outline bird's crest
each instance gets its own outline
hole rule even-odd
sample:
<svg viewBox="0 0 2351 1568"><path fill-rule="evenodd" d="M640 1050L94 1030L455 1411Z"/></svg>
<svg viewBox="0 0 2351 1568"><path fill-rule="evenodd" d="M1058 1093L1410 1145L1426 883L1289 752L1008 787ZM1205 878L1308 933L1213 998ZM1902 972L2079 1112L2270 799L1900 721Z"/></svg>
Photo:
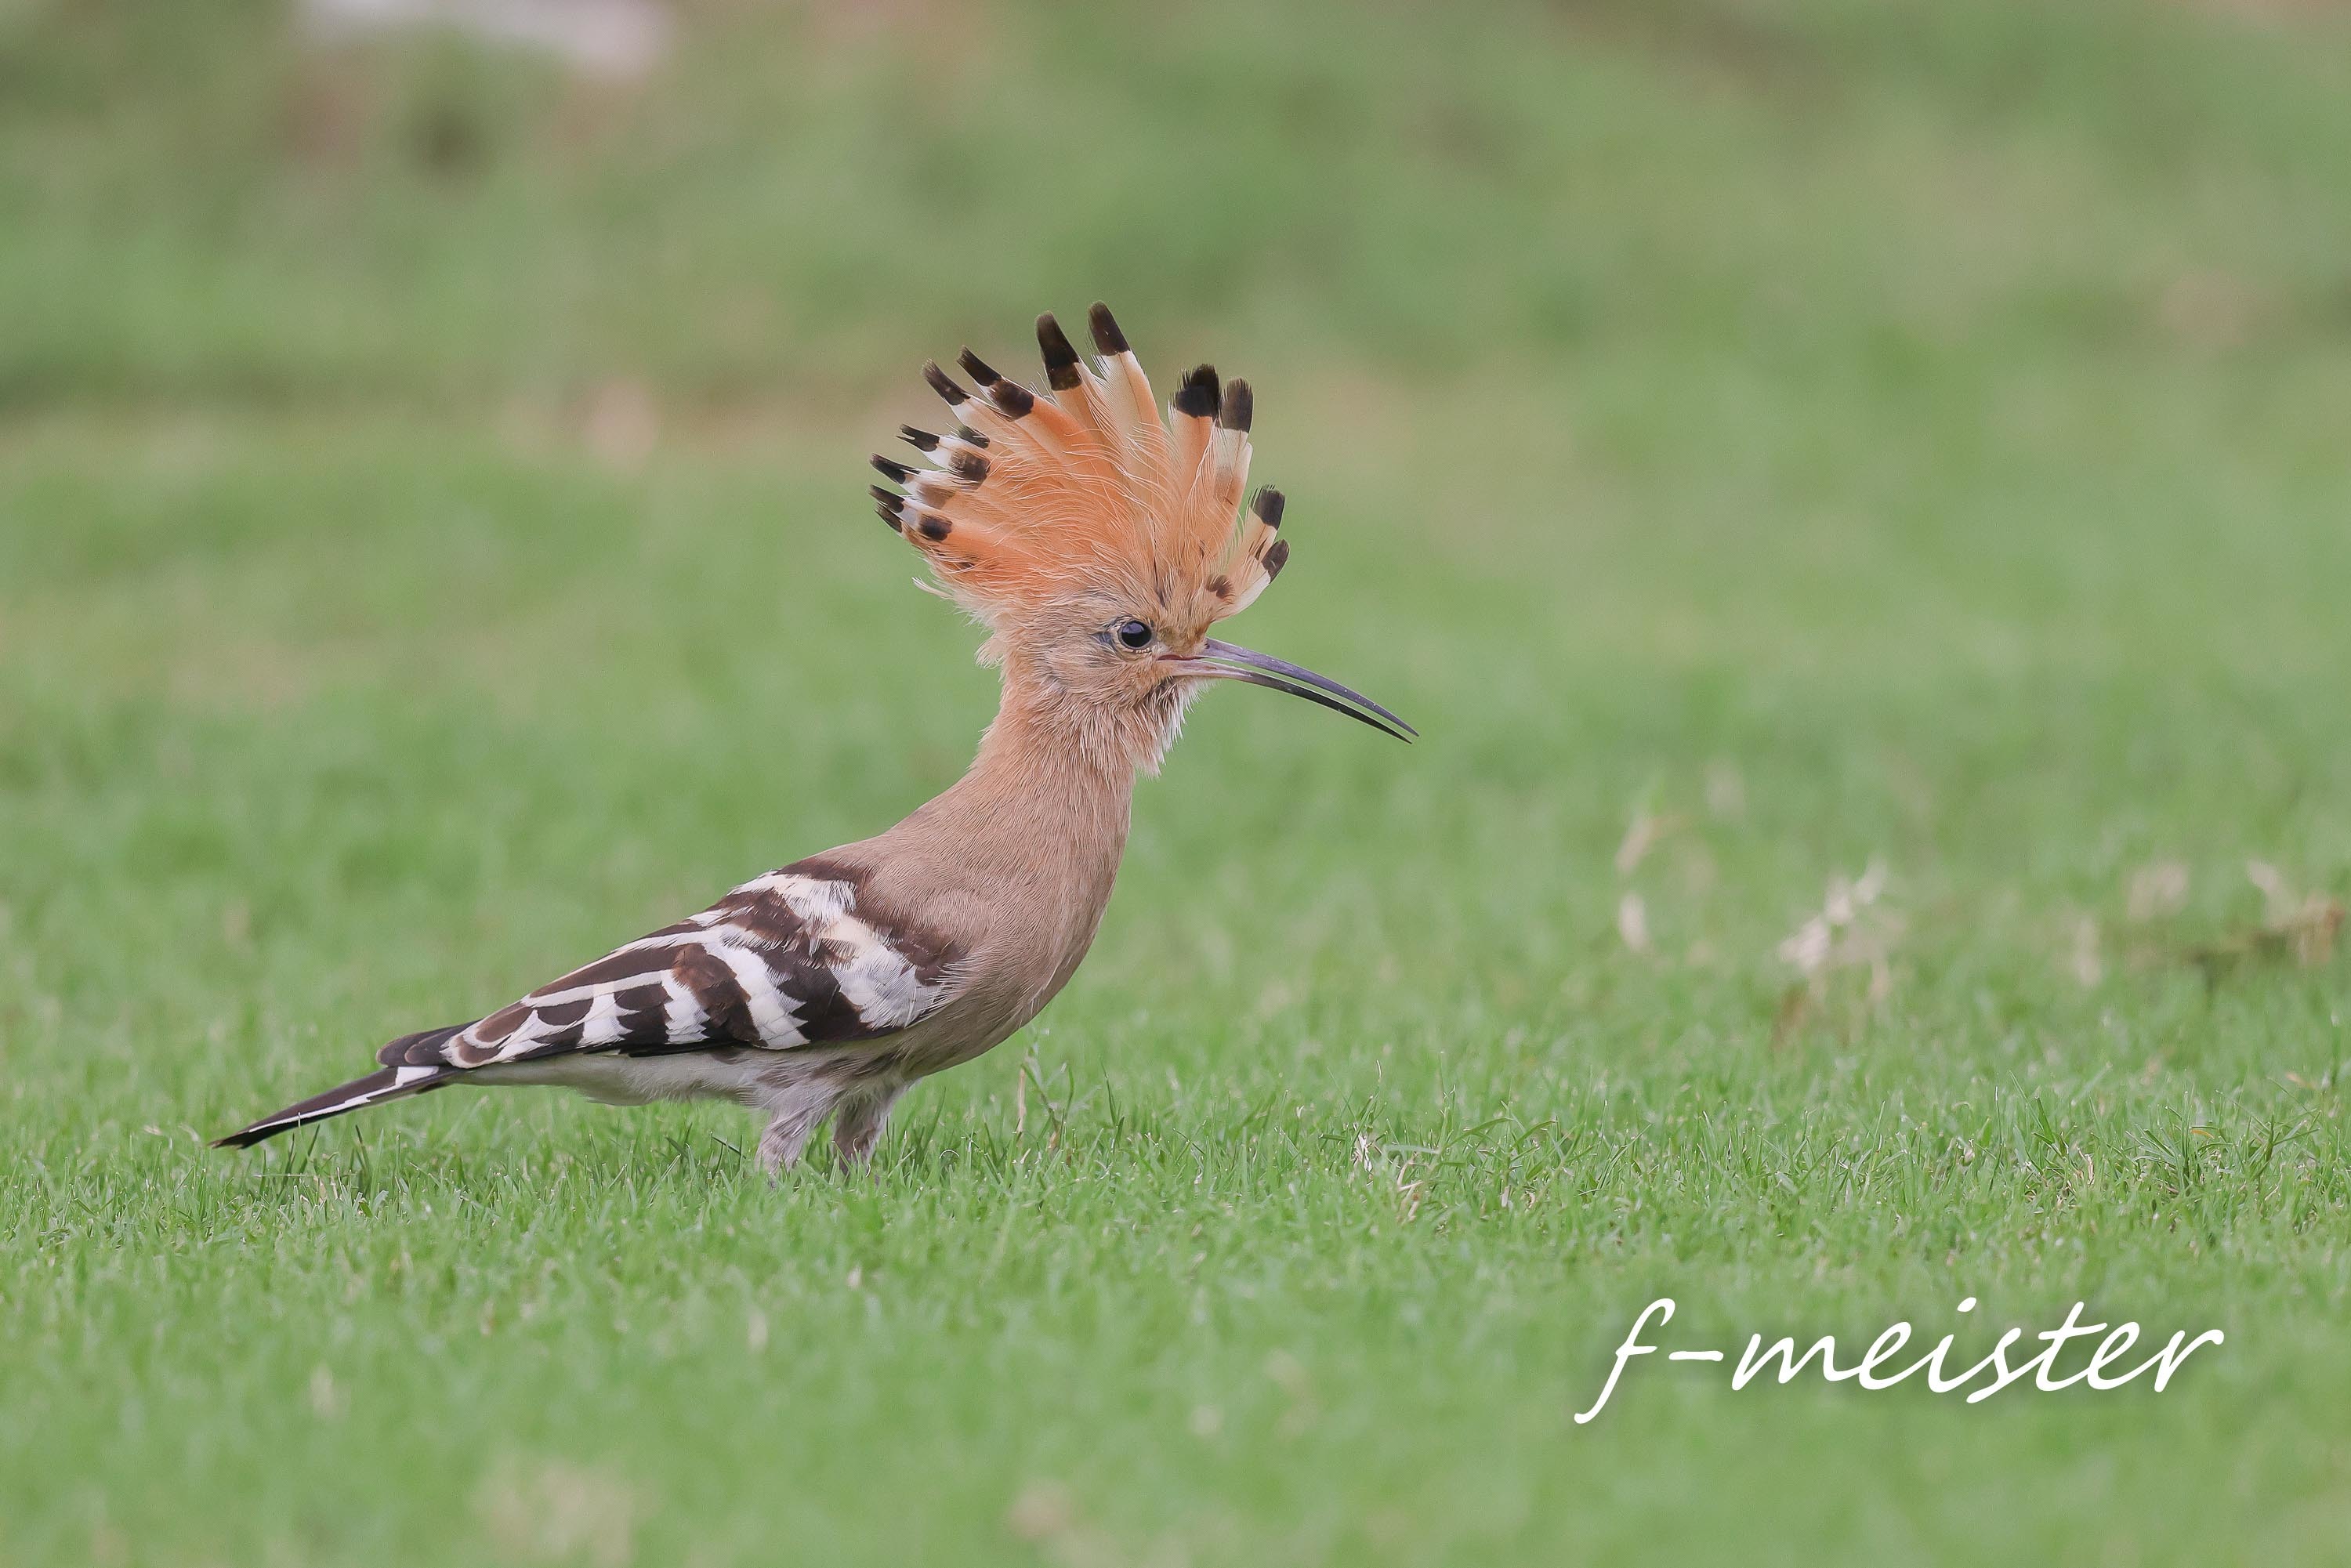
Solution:
<svg viewBox="0 0 2351 1568"><path fill-rule="evenodd" d="M932 361L923 372L957 422L943 434L905 426L902 434L918 457L912 465L876 455L872 465L904 491L872 488L882 517L925 558L941 589L998 632L1028 615L1101 589L1144 591L1201 627L1246 609L1283 568L1289 546L1278 537L1283 497L1263 487L1241 512L1250 460L1251 388L1242 380L1220 383L1214 367L1203 364L1184 375L1163 423L1148 381L1110 310L1097 303L1089 313L1097 361L1083 361L1050 312L1036 322L1048 387L1035 392L1007 378L966 349L958 363L978 390L970 391Z"/></svg>

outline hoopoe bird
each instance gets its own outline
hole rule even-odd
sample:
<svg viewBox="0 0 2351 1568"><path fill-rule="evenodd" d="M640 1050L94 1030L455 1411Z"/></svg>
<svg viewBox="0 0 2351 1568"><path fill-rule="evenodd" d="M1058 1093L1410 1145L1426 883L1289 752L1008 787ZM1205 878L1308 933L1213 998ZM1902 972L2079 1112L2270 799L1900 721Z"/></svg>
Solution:
<svg viewBox="0 0 2351 1568"><path fill-rule="evenodd" d="M1251 388L1204 364L1183 376L1164 424L1146 377L1111 313L1096 304L1089 321L1099 361L1088 365L1050 313L1037 319L1048 391L1032 392L965 350L958 362L978 386L969 392L932 361L923 371L955 419L946 434L904 428L916 462L872 461L899 488L872 487L882 518L925 559L935 586L987 632L981 657L1001 670L1000 707L963 778L889 831L744 882L706 910L619 947L481 1019L398 1037L378 1051L379 1071L292 1105L217 1141L239 1148L325 1118L458 1084L568 1086L611 1104L716 1096L767 1113L758 1160L771 1176L789 1167L827 1117L844 1167L866 1161L909 1084L987 1052L1034 1018L1072 977L1098 931L1123 853L1135 778L1156 769L1192 701L1213 680L1238 680L1306 698L1405 740L1417 733L1384 707L1307 669L1211 638L1208 631L1256 601L1289 559L1281 492L1263 487L1242 507L1250 458Z"/></svg>

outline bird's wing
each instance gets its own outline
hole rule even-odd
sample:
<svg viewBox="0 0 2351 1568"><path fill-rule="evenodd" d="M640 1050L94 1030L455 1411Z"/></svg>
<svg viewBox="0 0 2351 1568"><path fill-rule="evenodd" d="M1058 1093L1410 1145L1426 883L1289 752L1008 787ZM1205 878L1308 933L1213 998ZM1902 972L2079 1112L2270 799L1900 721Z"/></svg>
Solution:
<svg viewBox="0 0 2351 1568"><path fill-rule="evenodd" d="M734 889L710 909L617 949L470 1025L406 1037L383 1048L379 1060L392 1067L468 1069L579 1051L641 1054L738 1047L775 1050L867 1040L905 1029L935 1010L954 993L954 954L946 942L877 909L859 909L859 877L849 870L810 860L769 873Z"/></svg>

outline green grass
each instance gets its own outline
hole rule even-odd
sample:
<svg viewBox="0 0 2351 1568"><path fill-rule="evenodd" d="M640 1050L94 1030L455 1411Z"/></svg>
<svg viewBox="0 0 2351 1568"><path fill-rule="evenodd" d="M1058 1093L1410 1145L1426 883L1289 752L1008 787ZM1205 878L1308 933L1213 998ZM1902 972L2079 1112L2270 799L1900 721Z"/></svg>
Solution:
<svg viewBox="0 0 2351 1568"><path fill-rule="evenodd" d="M2267 942L2252 862L2321 904L2351 894L2351 31L2328 12L2147 5L1577 4L1458 16L1174 8L1151 19L689 5L675 56L647 83L603 89L444 41L305 52L275 6L0 5L0 1562L1520 1563L1736 1554L1764 1561L2328 1561L2351 1529L2351 1177L2343 1100L2348 959ZM1259 692L1216 693L1137 806L1135 841L1095 956L1038 1026L910 1097L870 1179L757 1177L739 1112L450 1092L231 1156L200 1140L357 1071L390 1034L471 1015L773 864L881 828L955 776L989 708L968 629L904 585L912 560L865 513L861 455L926 403L912 368L961 342L1013 360L1033 311L1110 298L1162 377L1203 356L1259 383L1259 472L1288 488L1297 562L1236 635L1359 684L1423 726L1412 750ZM2168 1389L1959 1400L1636 1364L1600 1420L1575 1426L1637 1312L1675 1296L1670 1346L1885 1327L2051 1326L2066 1310L2229 1334ZM1887 875L1866 931L1885 954L1802 984L1779 946L1873 860ZM1616 852L1643 813L1665 827L1628 870ZM1619 936L1625 895L1643 901L1649 950Z"/></svg>

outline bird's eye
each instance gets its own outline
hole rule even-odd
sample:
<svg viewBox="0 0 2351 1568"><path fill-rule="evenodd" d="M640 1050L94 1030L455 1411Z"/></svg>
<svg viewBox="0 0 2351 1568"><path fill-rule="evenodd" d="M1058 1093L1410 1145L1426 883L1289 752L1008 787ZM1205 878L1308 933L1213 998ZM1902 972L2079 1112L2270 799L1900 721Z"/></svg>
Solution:
<svg viewBox="0 0 2351 1568"><path fill-rule="evenodd" d="M1130 619L1118 625L1114 633L1121 645L1131 650L1140 650L1148 646L1154 639L1154 633L1150 626L1139 620Z"/></svg>

